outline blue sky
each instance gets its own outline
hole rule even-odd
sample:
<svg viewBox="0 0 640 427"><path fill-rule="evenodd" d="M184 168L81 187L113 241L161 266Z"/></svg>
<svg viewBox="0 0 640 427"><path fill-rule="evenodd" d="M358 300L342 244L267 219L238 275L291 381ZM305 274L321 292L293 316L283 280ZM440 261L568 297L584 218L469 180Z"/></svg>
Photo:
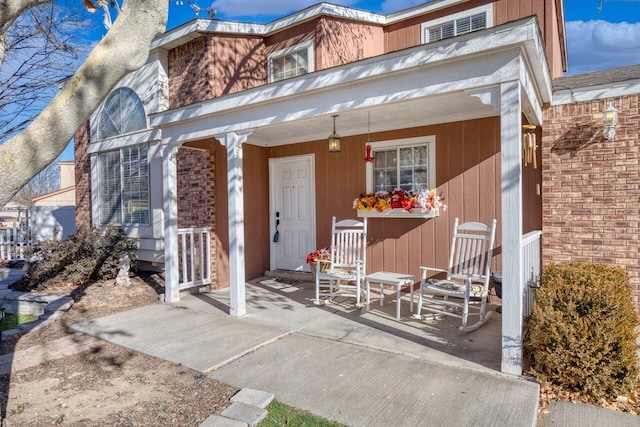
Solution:
<svg viewBox="0 0 640 427"><path fill-rule="evenodd" d="M569 67L567 74L578 74L640 63L640 0L602 0L602 9L599 11L600 0L564 0ZM216 8L219 19L253 22L268 22L317 3L320 0L199 0L199 6L203 8L197 16L191 6L191 0L175 0L170 3L168 30L198 17L209 18L205 8ZM392 13L424 3L424 0L332 0L333 3L385 14ZM64 160L73 160L73 151L69 147L60 158ZM101 28L102 12L97 12L94 17L97 28ZM97 30L95 35L99 36L107 30Z"/></svg>

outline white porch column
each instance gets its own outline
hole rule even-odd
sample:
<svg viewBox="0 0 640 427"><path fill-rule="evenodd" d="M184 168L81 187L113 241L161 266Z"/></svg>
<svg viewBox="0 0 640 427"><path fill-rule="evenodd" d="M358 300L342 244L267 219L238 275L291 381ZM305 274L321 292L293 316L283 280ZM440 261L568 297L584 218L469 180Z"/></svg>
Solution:
<svg viewBox="0 0 640 427"><path fill-rule="evenodd" d="M215 136L227 150L228 201L229 243L230 297L230 315L239 317L246 314L245 287L245 263L244 252L245 248L244 235L243 171L242 156L242 145L247 139L251 131L231 132Z"/></svg>
<svg viewBox="0 0 640 427"><path fill-rule="evenodd" d="M523 333L523 300L522 293L523 267L521 246L523 230L522 175L521 96L521 84L517 81L501 83L501 156L502 248L502 359L501 368L502 372L521 375L523 367L522 341Z"/></svg>
<svg viewBox="0 0 640 427"><path fill-rule="evenodd" d="M164 204L163 208L164 214L164 248L165 270L165 302L175 302L179 300L179 271L177 221L177 170L176 155L179 145L166 145L163 150L163 196Z"/></svg>

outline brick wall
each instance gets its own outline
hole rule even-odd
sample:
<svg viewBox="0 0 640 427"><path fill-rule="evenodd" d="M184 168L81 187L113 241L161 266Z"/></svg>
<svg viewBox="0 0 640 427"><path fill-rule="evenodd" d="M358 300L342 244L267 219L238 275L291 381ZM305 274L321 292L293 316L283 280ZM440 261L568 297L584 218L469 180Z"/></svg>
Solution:
<svg viewBox="0 0 640 427"><path fill-rule="evenodd" d="M198 38L171 50L168 55L169 97L170 108L175 108L252 88L267 83L267 57L263 38L259 36L251 36L210 34Z"/></svg>
<svg viewBox="0 0 640 427"><path fill-rule="evenodd" d="M211 181L212 174L209 151L185 147L181 147L177 154L177 170L178 228L195 227L205 227L211 225L213 215L211 201L212 194Z"/></svg>
<svg viewBox="0 0 640 427"><path fill-rule="evenodd" d="M622 265L631 277L636 307L640 308L640 128L639 95L634 95L551 107L544 111L543 143L542 147L543 163L543 259L545 263L579 261ZM601 125L602 113L609 103L618 110L619 120L614 140L608 141L603 138Z"/></svg>
<svg viewBox="0 0 640 427"><path fill-rule="evenodd" d="M91 167L90 158L88 151L90 132L89 121L79 129L74 138L75 181L76 201L76 230L86 229L91 228L92 224L91 205Z"/></svg>
<svg viewBox="0 0 640 427"><path fill-rule="evenodd" d="M213 234L215 230L215 198L213 194L213 188L215 165L215 157L209 150L198 148L183 147L178 150L177 157L177 184L178 228L197 227L210 227ZM211 256L211 277L214 287L217 282L216 249L212 235Z"/></svg>
<svg viewBox="0 0 640 427"><path fill-rule="evenodd" d="M213 87L214 83L213 68L214 64L213 57L213 51L210 45L210 38L203 36L171 50L168 55L169 99L170 109L213 98Z"/></svg>

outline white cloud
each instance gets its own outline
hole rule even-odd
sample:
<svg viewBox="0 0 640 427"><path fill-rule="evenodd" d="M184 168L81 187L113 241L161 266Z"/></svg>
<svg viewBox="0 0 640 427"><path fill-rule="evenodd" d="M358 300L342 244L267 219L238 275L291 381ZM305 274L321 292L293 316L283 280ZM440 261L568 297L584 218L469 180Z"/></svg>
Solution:
<svg viewBox="0 0 640 427"><path fill-rule="evenodd" d="M384 0L382 3L380 8L382 13L387 14L410 8L417 5L425 3L425 0Z"/></svg>
<svg viewBox="0 0 640 427"><path fill-rule="evenodd" d="M614 23L598 20L590 21L572 21L566 22L568 58L569 66L568 75L632 65L640 63L640 23Z"/></svg>
<svg viewBox="0 0 640 427"><path fill-rule="evenodd" d="M211 5L212 8L217 8L220 13L229 18L243 17L276 16L282 16L288 13L298 11L310 6L317 4L320 0L275 0L267 1L245 0L214 0ZM355 5L359 0L333 0L331 3L347 6Z"/></svg>

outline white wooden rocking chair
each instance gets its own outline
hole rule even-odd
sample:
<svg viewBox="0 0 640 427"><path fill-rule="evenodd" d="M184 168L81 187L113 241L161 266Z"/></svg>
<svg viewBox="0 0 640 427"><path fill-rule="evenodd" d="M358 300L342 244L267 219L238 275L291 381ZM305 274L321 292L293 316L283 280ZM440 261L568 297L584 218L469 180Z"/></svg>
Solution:
<svg viewBox="0 0 640 427"><path fill-rule="evenodd" d="M458 217L454 222L454 228L448 268L444 269L428 267L421 267L421 283L416 318L420 319L437 317L444 315L456 317L462 319L462 324L459 329L466 332L470 332L479 328L490 318L492 312L486 312L486 307L489 291L490 269L497 222L494 218L490 226L481 223L471 222L458 225ZM442 280L432 279L426 279L429 271L446 273L446 279ZM478 320L474 324L468 325L469 316L478 316ZM427 311L436 315L423 316L421 311Z"/></svg>
<svg viewBox="0 0 640 427"><path fill-rule="evenodd" d="M316 264L315 281L316 292L315 303L319 305L337 296L352 297L356 299L356 306L361 307L363 298L369 304L369 296L363 286L366 268L367 221L365 217L362 222L350 219L338 221L333 216L330 255L330 260L318 260Z"/></svg>

